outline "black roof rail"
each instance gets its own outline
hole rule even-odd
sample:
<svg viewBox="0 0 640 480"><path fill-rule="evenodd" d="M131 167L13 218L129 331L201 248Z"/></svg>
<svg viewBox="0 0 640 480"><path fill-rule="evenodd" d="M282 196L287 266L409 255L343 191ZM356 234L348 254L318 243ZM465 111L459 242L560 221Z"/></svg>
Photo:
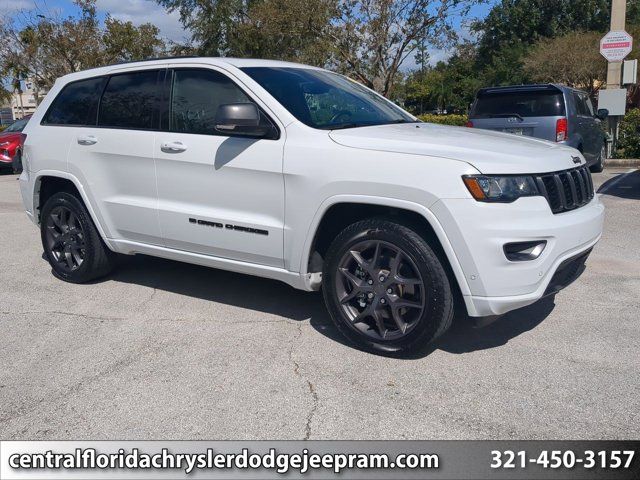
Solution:
<svg viewBox="0 0 640 480"><path fill-rule="evenodd" d="M522 91L561 91L563 87L561 85L551 84L530 84L526 85L514 85L506 86L486 87L479 90L479 93L519 92Z"/></svg>
<svg viewBox="0 0 640 480"><path fill-rule="evenodd" d="M133 60L118 62L104 66L110 66L123 65L133 63L139 63L155 61L162 60L183 59L196 58L203 58L202 56L192 55L187 55L183 56L171 56L159 57L149 58L141 60Z"/></svg>

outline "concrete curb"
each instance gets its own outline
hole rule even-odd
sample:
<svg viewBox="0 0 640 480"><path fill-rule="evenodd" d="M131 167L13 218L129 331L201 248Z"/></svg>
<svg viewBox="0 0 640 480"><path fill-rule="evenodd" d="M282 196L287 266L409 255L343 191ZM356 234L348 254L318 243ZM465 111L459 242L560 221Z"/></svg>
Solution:
<svg viewBox="0 0 640 480"><path fill-rule="evenodd" d="M640 167L640 159L605 159L605 167L627 167L631 168L636 167Z"/></svg>

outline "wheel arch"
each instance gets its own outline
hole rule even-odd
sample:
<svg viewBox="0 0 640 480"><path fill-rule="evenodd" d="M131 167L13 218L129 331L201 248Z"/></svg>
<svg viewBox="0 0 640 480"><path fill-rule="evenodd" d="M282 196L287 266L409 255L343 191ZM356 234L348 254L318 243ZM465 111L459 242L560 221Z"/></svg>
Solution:
<svg viewBox="0 0 640 480"><path fill-rule="evenodd" d="M471 295L464 273L446 234L433 212L424 206L413 202L382 197L348 196L337 196L325 201L316 214L309 230L300 267L301 273L308 277L321 271L322 264L328 247L339 231L351 224L364 219L379 217L398 222L413 229L429 242L442 262L455 290L463 296Z"/></svg>
<svg viewBox="0 0 640 480"><path fill-rule="evenodd" d="M80 182L76 177L68 173L59 171L39 171L34 181L33 198L33 209L34 219L39 226L40 218L42 208L47 200L54 194L60 192L64 192L76 195L86 208L103 241L112 249L114 248L110 243L106 234L101 225L85 191Z"/></svg>

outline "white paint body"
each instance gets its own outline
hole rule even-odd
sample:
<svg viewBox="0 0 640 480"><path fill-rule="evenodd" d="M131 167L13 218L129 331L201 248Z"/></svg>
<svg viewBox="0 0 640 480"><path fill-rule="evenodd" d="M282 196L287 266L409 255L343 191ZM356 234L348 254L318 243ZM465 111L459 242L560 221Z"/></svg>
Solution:
<svg viewBox="0 0 640 480"><path fill-rule="evenodd" d="M541 298L560 262L592 247L601 236L604 210L597 196L586 206L554 216L544 197L526 197L509 204L484 203L474 200L460 178L466 174L546 173L575 167L572 156L586 162L576 150L549 142L481 130L423 124L386 125L333 131L316 130L300 122L238 67L250 66L306 66L269 61L207 58L156 61L107 67L69 75L58 80L25 129L24 171L19 180L27 213L36 224L40 178L51 175L71 180L76 185L102 237L111 250L125 254L141 253L281 280L303 290L319 289L319 274L306 271L314 236L325 212L333 205L346 202L391 206L419 213L431 224L446 254L471 316L497 315L532 303ZM63 86L71 81L113 73L171 66L209 68L223 73L239 85L276 123L281 133L279 140L260 140L166 132L40 125L42 117ZM544 239L549 243L541 256L532 262L509 262L502 251L503 243ZM266 230L268 236L189 223L189 218ZM179 141L186 149L178 153L164 153L161 144ZM90 135L96 143L81 146L79 140Z"/></svg>

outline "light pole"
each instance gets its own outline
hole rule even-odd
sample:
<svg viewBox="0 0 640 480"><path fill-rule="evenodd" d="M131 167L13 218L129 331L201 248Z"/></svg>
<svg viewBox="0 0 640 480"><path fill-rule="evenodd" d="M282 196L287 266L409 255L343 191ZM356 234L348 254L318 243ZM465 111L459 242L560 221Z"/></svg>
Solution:
<svg viewBox="0 0 640 480"><path fill-rule="evenodd" d="M610 31L626 31L626 0L612 0L610 28ZM607 71L607 89L620 89L622 80L622 71L623 61L609 61ZM609 128L612 138L611 152L613 152L617 147L619 129L620 117L616 116L610 116L608 120Z"/></svg>
<svg viewBox="0 0 640 480"><path fill-rule="evenodd" d="M626 0L612 0L611 19L611 31L622 31L626 30ZM607 78L607 89L619 89L621 84L622 67L623 63L622 61L608 63Z"/></svg>

